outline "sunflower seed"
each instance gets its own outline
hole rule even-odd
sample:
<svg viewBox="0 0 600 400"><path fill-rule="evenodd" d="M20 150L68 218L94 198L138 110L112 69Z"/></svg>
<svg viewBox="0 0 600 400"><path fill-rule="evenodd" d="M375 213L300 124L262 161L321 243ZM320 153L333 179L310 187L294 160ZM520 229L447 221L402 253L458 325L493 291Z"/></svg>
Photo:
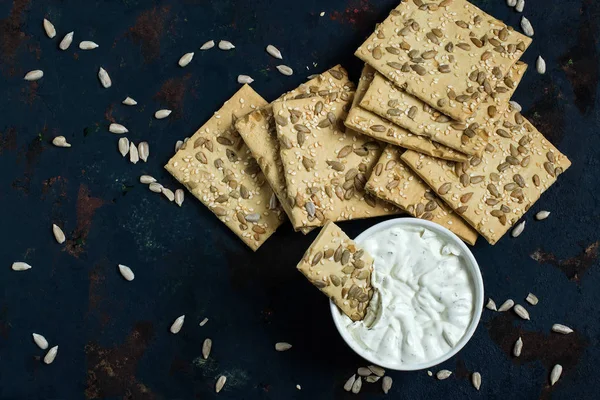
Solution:
<svg viewBox="0 0 600 400"><path fill-rule="evenodd" d="M427 372L427 375L431 377L432 375L433 377L433 374L429 369Z"/></svg>
<svg viewBox="0 0 600 400"><path fill-rule="evenodd" d="M486 303L486 308L493 311L497 311L496 303L490 298L489 297L487 304Z"/></svg>
<svg viewBox="0 0 600 400"><path fill-rule="evenodd" d="M479 391L481 386L481 374L478 372L474 372L471 376L471 382L474 388Z"/></svg>
<svg viewBox="0 0 600 400"><path fill-rule="evenodd" d="M62 231L60 227L59 227L55 224L52 225L52 230L55 238L58 243L60 244L64 243L66 239L65 236L64 232Z"/></svg>
<svg viewBox="0 0 600 400"><path fill-rule="evenodd" d="M238 75L237 79L238 83L243 84L250 84L255 81L250 76L246 75L245 75Z"/></svg>
<svg viewBox="0 0 600 400"><path fill-rule="evenodd" d="M64 147L66 148L71 147L71 144L69 144L64 136L56 136L52 141L53 145L57 146L58 147Z"/></svg>
<svg viewBox="0 0 600 400"><path fill-rule="evenodd" d="M156 193L161 193L163 189L163 185L159 183L155 182L151 182L149 185L149 190Z"/></svg>
<svg viewBox="0 0 600 400"><path fill-rule="evenodd" d="M161 191L164 196L170 201L174 201L175 197L174 193L170 190L170 189L163 187Z"/></svg>
<svg viewBox="0 0 600 400"><path fill-rule="evenodd" d="M516 5L517 1L518 0L507 0L507 5L510 7L514 7Z"/></svg>
<svg viewBox="0 0 600 400"><path fill-rule="evenodd" d="M521 318L525 320L530 320L530 317L528 311L522 306L518 304L514 305L514 312Z"/></svg>
<svg viewBox="0 0 600 400"><path fill-rule="evenodd" d="M256 213L252 213L254 214L249 214L245 216L246 221L251 222L258 222L260 218L260 214Z"/></svg>
<svg viewBox="0 0 600 400"><path fill-rule="evenodd" d="M374 374L380 377L383 377L385 374L385 370L381 367L373 365L368 366L368 367L373 373ZM356 254L355 252L355 256L356 258Z"/></svg>
<svg viewBox="0 0 600 400"><path fill-rule="evenodd" d="M552 369L550 375L550 382L552 386L559 380L563 370L563 368L560 364L556 364Z"/></svg>
<svg viewBox="0 0 600 400"><path fill-rule="evenodd" d="M381 377L374 375L370 375L365 378L365 381L369 383L374 383L378 381L382 378Z"/></svg>
<svg viewBox="0 0 600 400"><path fill-rule="evenodd" d="M156 179L153 177L149 175L141 175L139 179L140 183L145 184L151 184L156 182Z"/></svg>
<svg viewBox="0 0 600 400"><path fill-rule="evenodd" d="M73 40L74 32L69 32L69 33L65 35L59 44L59 48L64 51L65 50L67 50L70 46Z"/></svg>
<svg viewBox="0 0 600 400"><path fill-rule="evenodd" d="M172 111L167 109L162 109L155 112L155 118L158 119L162 119L166 118L170 115Z"/></svg>
<svg viewBox="0 0 600 400"><path fill-rule="evenodd" d="M520 112L522 111L522 107L521 106L518 102L512 100L508 102L514 110L518 112Z"/></svg>
<svg viewBox="0 0 600 400"><path fill-rule="evenodd" d="M104 68L100 67L98 73L98 77L101 83L104 88L109 88L112 86L112 82L110 77L108 73Z"/></svg>
<svg viewBox="0 0 600 400"><path fill-rule="evenodd" d="M44 74L42 70L31 70L33 71L29 71L24 77L25 80L30 81L36 81L42 78Z"/></svg>
<svg viewBox="0 0 600 400"><path fill-rule="evenodd" d="M354 383L356 379L356 375L354 373L346 382L343 387L345 391L349 392L351 390Z"/></svg>
<svg viewBox="0 0 600 400"><path fill-rule="evenodd" d="M32 333L33 339L36 344L40 349L44 350L48 348L48 343L44 336L36 333Z"/></svg>
<svg viewBox="0 0 600 400"><path fill-rule="evenodd" d="M175 192L175 203L180 207L181 207L184 200L184 191L181 189L177 189Z"/></svg>
<svg viewBox="0 0 600 400"><path fill-rule="evenodd" d="M445 369L438 371L436 374L437 379L440 380L444 380L448 378L452 373L451 371Z"/></svg>
<svg viewBox="0 0 600 400"><path fill-rule="evenodd" d="M146 163L149 156L149 144L145 141L138 143L138 146L139 158Z"/></svg>
<svg viewBox="0 0 600 400"><path fill-rule="evenodd" d="M310 201L305 204L305 208L310 218L315 216L316 209L315 206L313 202Z"/></svg>
<svg viewBox="0 0 600 400"><path fill-rule="evenodd" d="M132 142L130 143L129 152L129 158L131 163L136 164L139 160L139 155L138 150L134 143Z"/></svg>
<svg viewBox="0 0 600 400"><path fill-rule="evenodd" d="M539 74L545 74L546 70L546 64L544 59L540 56L539 55L536 61L536 69Z"/></svg>
<svg viewBox="0 0 600 400"><path fill-rule="evenodd" d="M110 133L121 134L129 132L127 128L124 126L120 124L116 123L111 123L109 126L109 131L112 132Z"/></svg>
<svg viewBox="0 0 600 400"><path fill-rule="evenodd" d="M283 352L281 351L286 351L292 348L292 345L286 342L279 342L275 344L275 347L276 351Z"/></svg>
<svg viewBox="0 0 600 400"><path fill-rule="evenodd" d="M120 274L128 281L130 281L134 280L135 276L132 270L127 266L120 264L118 266Z"/></svg>
<svg viewBox="0 0 600 400"><path fill-rule="evenodd" d="M137 101L130 97L126 97L126 99L122 101L122 104L132 106L137 105Z"/></svg>
<svg viewBox="0 0 600 400"><path fill-rule="evenodd" d="M523 342L520 336L517 341L515 343L513 347L513 354L515 357L519 357L521 354L523 346Z"/></svg>
<svg viewBox="0 0 600 400"><path fill-rule="evenodd" d="M281 53L276 47L272 45L268 45L266 48L267 53L271 55L273 57L278 59L282 59L282 55Z"/></svg>
<svg viewBox="0 0 600 400"><path fill-rule="evenodd" d="M190 53L186 53L179 59L178 64L182 68L187 66L192 60L194 56L194 52L188 52Z"/></svg>
<svg viewBox="0 0 600 400"><path fill-rule="evenodd" d="M509 299L505 301L498 309L499 312L503 312L507 311L513 307L514 305L514 301L511 299Z"/></svg>
<svg viewBox="0 0 600 400"><path fill-rule="evenodd" d="M130 143L127 137L121 137L118 142L118 147L120 154L124 157L128 154L129 150Z"/></svg>
<svg viewBox="0 0 600 400"><path fill-rule="evenodd" d="M226 376L222 375L217 379L217 381L215 387L216 394L217 393L219 393L223 388L225 384L227 379Z"/></svg>
<svg viewBox="0 0 600 400"><path fill-rule="evenodd" d="M529 304L533 305L537 305L539 300L538 300L537 296L531 293L528 293L526 300Z"/></svg>
<svg viewBox="0 0 600 400"><path fill-rule="evenodd" d="M54 26L50 21L45 18L44 18L43 22L43 26L46 33L48 37L52 39L53 38L56 36L56 31Z"/></svg>
<svg viewBox="0 0 600 400"><path fill-rule="evenodd" d="M208 322L208 318L205 317L199 324L200 327L204 326Z"/></svg>
<svg viewBox="0 0 600 400"><path fill-rule="evenodd" d="M207 50L212 48L216 45L215 44L214 40L212 40L205 42L200 48L200 50Z"/></svg>
<svg viewBox="0 0 600 400"><path fill-rule="evenodd" d="M530 36L530 37L534 35L534 30L530 21L524 16L523 16L521 20L521 27L526 36Z"/></svg>
<svg viewBox="0 0 600 400"><path fill-rule="evenodd" d="M224 50L230 50L235 48L235 46L230 42L225 40L221 40L218 45L219 49Z"/></svg>
<svg viewBox="0 0 600 400"><path fill-rule="evenodd" d="M525 4L525 0L517 0L517 2L515 6L515 11L520 12L518 13L523 12Z"/></svg>
<svg viewBox="0 0 600 400"><path fill-rule="evenodd" d="M82 41L81 43L80 41L79 48L82 50L92 50L98 48L99 46L98 44L92 41Z"/></svg>
<svg viewBox="0 0 600 400"><path fill-rule="evenodd" d="M172 324L170 328L170 332L174 334L175 334L179 333L184 323L185 317L185 315L182 315L176 319Z"/></svg>
<svg viewBox="0 0 600 400"><path fill-rule="evenodd" d="M512 237L515 238L521 235L525 227L525 221L523 221L517 225L516 226L512 231L511 234Z"/></svg>
<svg viewBox="0 0 600 400"><path fill-rule="evenodd" d="M371 375L372 373L372 372L369 368L365 367L359 367L357 371L358 375L361 376L365 377Z"/></svg>
<svg viewBox="0 0 600 400"><path fill-rule="evenodd" d="M573 329L565 325L559 324L553 324L551 329L552 329L553 332L564 334L569 334L573 332Z"/></svg>
<svg viewBox="0 0 600 400"><path fill-rule="evenodd" d="M393 382L391 377L387 376L384 376L382 382L382 389L385 394L387 394L391 388Z"/></svg>
<svg viewBox="0 0 600 400"><path fill-rule="evenodd" d="M208 338L204 340L202 347L202 355L204 359L208 359L209 356L212 348L212 340L209 338Z"/></svg>
<svg viewBox="0 0 600 400"><path fill-rule="evenodd" d="M359 393L362 387L362 381L361 377L358 377L354 382L351 389L352 393L357 394Z"/></svg>
<svg viewBox="0 0 600 400"><path fill-rule="evenodd" d="M181 148L183 146L184 142L180 140L178 140L175 145L175 152L178 152Z"/></svg>
<svg viewBox="0 0 600 400"><path fill-rule="evenodd" d="M55 359L57 355L58 350L58 346L54 346L48 351L43 360L45 364L51 364Z"/></svg>
<svg viewBox="0 0 600 400"><path fill-rule="evenodd" d="M293 69L286 65L279 65L276 67L280 73L287 76L291 76L293 73Z"/></svg>

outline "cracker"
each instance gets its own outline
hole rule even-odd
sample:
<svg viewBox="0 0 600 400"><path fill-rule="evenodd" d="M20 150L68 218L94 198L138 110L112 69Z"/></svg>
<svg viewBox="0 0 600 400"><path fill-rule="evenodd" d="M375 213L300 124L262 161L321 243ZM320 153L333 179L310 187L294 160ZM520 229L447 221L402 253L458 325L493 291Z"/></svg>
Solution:
<svg viewBox="0 0 600 400"><path fill-rule="evenodd" d="M385 142L424 153L432 156L454 161L465 161L469 158L465 155L447 147L434 142L422 136L414 135L405 129L400 127L381 117L356 105L361 101L368 89L375 75L375 70L371 67L365 64L357 88L353 105L345 121L346 126L359 132Z"/></svg>
<svg viewBox="0 0 600 400"><path fill-rule="evenodd" d="M489 243L494 244L505 234L556 180L556 177L570 166L570 161L545 139L543 135L515 110L511 109L498 123L494 134L481 158L473 156L469 163L444 162L410 151L405 152L401 158L449 205L479 232Z"/></svg>
<svg viewBox="0 0 600 400"><path fill-rule="evenodd" d="M280 144L280 152L285 174L287 191L292 207L292 222L300 221L299 227L322 226L327 220L338 221L395 214L399 212L395 206L387 204L364 192L364 185L383 149L379 142L346 128L343 123L352 99L346 92L336 98L325 99L311 98L274 102L273 108Z"/></svg>
<svg viewBox="0 0 600 400"><path fill-rule="evenodd" d="M371 274L373 270L373 258L353 241L337 226L332 222L327 222L304 255L297 268L308 280L325 294L349 317L354 321L362 320L365 316L368 304L373 295L373 290L371 286Z"/></svg>
<svg viewBox="0 0 600 400"><path fill-rule="evenodd" d="M253 250L257 250L284 220L284 215L276 200L275 195L249 150L233 126L235 120L268 103L248 85L244 85L190 138L168 162L165 168L196 197L203 203L242 240Z"/></svg>
<svg viewBox="0 0 600 400"><path fill-rule="evenodd" d="M288 217L291 221L293 217L287 195L284 172L279 153L279 146L276 129L273 118L272 103L260 109L253 111L236 122L235 127L256 159L268 182L272 187ZM354 91L354 84L349 81L346 70L338 65L321 74L280 97L280 99L289 99L311 97L328 97L334 93L349 92ZM300 228L303 233L307 233L313 228ZM295 226L299 226L299 223L291 223Z"/></svg>
<svg viewBox="0 0 600 400"><path fill-rule="evenodd" d="M507 110L508 103L527 68L526 64L519 61L512 66L507 75L510 79L511 87L507 87L502 83L497 86L491 96L487 96L478 110L468 117L465 123L454 121L415 97L394 86L391 82L385 79L381 74L377 74L360 104L360 106L381 116L417 135L424 136L434 141L461 152L471 155L480 155L486 145L489 132L498 118Z"/></svg>
<svg viewBox="0 0 600 400"><path fill-rule="evenodd" d="M476 110L483 99L503 80L511 65L515 63L531 43L531 39L507 26L502 22L485 13L465 0L445 0L441 1L410 0L401 2L357 50L355 55L372 66L399 87L455 120L464 121ZM482 77L473 79L480 71Z"/></svg>
<svg viewBox="0 0 600 400"><path fill-rule="evenodd" d="M384 150L366 185L367 191L386 201L394 204L414 217L433 221L453 232L470 245L474 245L477 238L477 232L460 217L456 214L436 195L432 191L427 184L406 165L400 158L404 150L397 147L388 145Z"/></svg>

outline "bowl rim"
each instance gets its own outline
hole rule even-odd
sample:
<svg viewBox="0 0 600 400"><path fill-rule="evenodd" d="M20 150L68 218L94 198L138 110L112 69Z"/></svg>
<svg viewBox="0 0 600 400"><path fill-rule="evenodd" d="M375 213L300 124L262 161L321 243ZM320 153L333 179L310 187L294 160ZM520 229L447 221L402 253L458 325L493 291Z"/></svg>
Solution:
<svg viewBox="0 0 600 400"><path fill-rule="evenodd" d="M361 348L342 326L342 314L334 303L330 299L330 308L334 323L341 337L354 352L369 362L387 369L401 371L416 371L433 367L446 361L462 350L472 337L478 326L483 311L484 293L483 279L477 262L471 251L463 241L455 234L439 224L426 220L415 218L406 217L387 220L372 226L358 235L354 240L359 245L372 234L396 225L413 226L420 226L446 236L451 239L451 243L457 245L461 250L467 261L467 266L474 283L475 295L473 317L464 335L451 351L435 359L425 362L398 366L382 363L371 356L372 353Z"/></svg>

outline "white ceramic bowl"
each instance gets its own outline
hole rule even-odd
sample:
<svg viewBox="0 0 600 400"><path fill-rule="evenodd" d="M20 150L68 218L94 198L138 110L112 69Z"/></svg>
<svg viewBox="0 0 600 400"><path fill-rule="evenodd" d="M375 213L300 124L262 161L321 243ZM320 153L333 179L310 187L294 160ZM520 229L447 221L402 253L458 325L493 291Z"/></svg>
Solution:
<svg viewBox="0 0 600 400"><path fill-rule="evenodd" d="M423 363L408 364L400 366L394 365L390 366L380 362L368 351L360 347L344 327L350 319L343 320L344 316L334 303L330 301L330 306L333 320L340 334L349 347L362 357L371 363L388 369L404 371L410 371L426 369L437 365L447 360L459 352L471 338L477 327L482 313L484 294L484 285L477 261L469 249L461 239L449 230L435 223L425 220L414 218L398 218L391 220L385 221L375 225L363 232L354 239L358 244L362 244L371 235L394 226L416 226L426 228L431 231L446 238L448 242L460 248L466 261L468 270L474 283L475 294L474 298L473 317L464 335L452 350L440 357Z"/></svg>

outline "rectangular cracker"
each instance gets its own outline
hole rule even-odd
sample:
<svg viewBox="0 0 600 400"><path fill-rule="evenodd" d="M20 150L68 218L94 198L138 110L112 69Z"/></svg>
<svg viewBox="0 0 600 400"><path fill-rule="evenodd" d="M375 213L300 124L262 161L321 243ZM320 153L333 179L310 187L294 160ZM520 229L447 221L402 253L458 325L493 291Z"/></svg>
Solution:
<svg viewBox="0 0 600 400"><path fill-rule="evenodd" d="M364 192L364 185L382 151L382 145L373 139L346 128L343 124L351 100L339 96L334 99L311 98L279 101L272 104L280 145L280 152L285 174L288 197L293 204L292 211L292 222L299 221L299 227L322 226L327 220L338 221L396 214L400 211L394 206L383 202Z"/></svg>
<svg viewBox="0 0 600 400"><path fill-rule="evenodd" d="M244 85L194 134L166 164L165 168L197 198L204 204L246 244L255 251L271 236L284 219L284 215L270 186L266 183L265 178L248 148L233 126L235 120L268 103L248 85Z"/></svg>
<svg viewBox="0 0 600 400"><path fill-rule="evenodd" d="M408 165L449 205L469 223L491 244L495 244L522 216L556 180L556 176L568 168L571 164L567 157L558 151L543 135L515 110L510 109L497 124L495 132L481 158L473 157L469 163L458 163L444 162L410 151L405 152L401 158Z"/></svg>
<svg viewBox="0 0 600 400"><path fill-rule="evenodd" d="M367 191L386 201L394 204L414 217L421 218L435 222L453 232L468 244L474 245L477 238L477 232L459 216L455 213L430 189L428 185L401 160L401 156L404 150L394 146L386 146L366 185Z"/></svg>
<svg viewBox="0 0 600 400"><path fill-rule="evenodd" d="M237 130L256 159L268 182L272 187L288 217L291 221L293 217L287 195L284 172L280 157L276 129L273 118L272 103L252 112L237 121L235 125ZM283 95L279 99L288 99L311 97L327 97L335 93L339 95L344 92L349 93L354 90L354 84L348 79L348 75L345 69L338 65L304 83L297 88ZM300 231L306 234L313 228L301 228ZM292 222L292 226L300 226L299 222Z"/></svg>
<svg viewBox="0 0 600 400"><path fill-rule="evenodd" d="M422 136L415 135L405 129L400 127L381 117L356 105L360 103L367 91L375 75L375 70L371 67L365 64L357 88L353 105L345 121L346 126L359 132L385 142L424 153L435 157L455 161L465 161L469 158L464 154L432 141Z"/></svg>
<svg viewBox="0 0 600 400"><path fill-rule="evenodd" d="M297 268L308 280L325 294L350 318L354 321L362 320L365 316L368 303L373 295L373 290L371 286L371 274L373 270L373 258L353 241L337 226L332 222L327 222L304 255Z"/></svg>
<svg viewBox="0 0 600 400"><path fill-rule="evenodd" d="M374 33L356 50L355 55L372 66L397 86L453 119L464 122L477 108L486 95L503 80L511 65L515 63L531 43L531 39L507 26L502 22L485 13L465 0L445 0L441 1L410 0L402 2L391 12L384 22L378 25ZM476 72L482 72L481 78L471 80Z"/></svg>
<svg viewBox="0 0 600 400"><path fill-rule="evenodd" d="M514 64L506 75L509 79L510 87L500 84L495 88L491 96L487 96L478 109L468 117L465 123L455 121L433 109L424 102L396 87L381 75L377 74L360 104L364 108L376 114L385 118L417 135L424 136L434 141L469 155L480 155L487 143L488 131L499 117L507 110L508 103L527 68L526 64L518 61Z"/></svg>

